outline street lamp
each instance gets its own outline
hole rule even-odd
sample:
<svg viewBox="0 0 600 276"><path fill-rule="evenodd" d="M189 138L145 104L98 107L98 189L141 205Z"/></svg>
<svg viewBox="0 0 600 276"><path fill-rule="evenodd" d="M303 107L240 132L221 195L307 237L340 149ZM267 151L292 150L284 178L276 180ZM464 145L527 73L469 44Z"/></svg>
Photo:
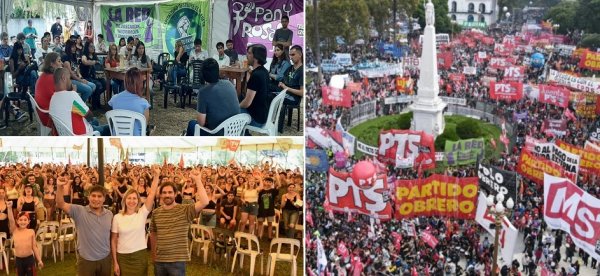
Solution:
<svg viewBox="0 0 600 276"><path fill-rule="evenodd" d="M497 276L498 263L497 263L499 247L499 241L500 231L502 224L503 217L510 214L514 206L514 202L512 198L509 198L506 203L506 207L503 205L504 197L503 193L498 193L495 198L497 202L494 204L494 195L489 195L486 200L487 205L489 209L489 214L494 215L495 231L495 235L493 261L492 276Z"/></svg>

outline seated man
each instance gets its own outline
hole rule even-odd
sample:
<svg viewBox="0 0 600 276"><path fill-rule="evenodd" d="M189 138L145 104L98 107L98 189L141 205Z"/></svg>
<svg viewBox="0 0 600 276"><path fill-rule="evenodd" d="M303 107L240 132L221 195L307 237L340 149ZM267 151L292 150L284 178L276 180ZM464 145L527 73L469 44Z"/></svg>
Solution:
<svg viewBox="0 0 600 276"><path fill-rule="evenodd" d="M226 42L226 48L228 48L224 50L224 53L229 57L230 61L230 65L233 65L237 63L239 59L237 51L233 48L233 40L229 39Z"/></svg>
<svg viewBox="0 0 600 276"><path fill-rule="evenodd" d="M293 64L286 71L282 80L279 84L280 90L287 89L287 92L283 104L292 106L299 105L304 94L304 79L303 56L302 48L298 45L293 45L289 54ZM286 111L282 109L280 113L278 131L282 134L283 128L284 118Z"/></svg>
<svg viewBox="0 0 600 276"><path fill-rule="evenodd" d="M218 52L214 57L215 60L217 60L220 67L229 66L230 64L230 60L228 56L224 53L224 45L222 42L218 42L216 45L217 50Z"/></svg>
<svg viewBox="0 0 600 276"><path fill-rule="evenodd" d="M72 87L70 76L70 72L64 68L57 68L54 73L54 83L56 91L51 98L49 110L51 115L55 116L63 122L70 128L75 135L85 135L94 131L99 131L102 136L110 136L110 130L108 125L100 126L95 118L92 118L92 114L86 104L75 91L67 91L67 89ZM87 122L86 117L91 119L93 123Z"/></svg>
<svg viewBox="0 0 600 276"><path fill-rule="evenodd" d="M247 89L245 97L239 104L242 112L250 114L252 118L250 125L257 127L263 127L267 120L269 110L268 99L268 86L269 72L264 66L266 62L267 51L265 47L259 44L248 46L247 56L248 64L254 68L247 83Z"/></svg>
<svg viewBox="0 0 600 276"><path fill-rule="evenodd" d="M209 129L214 129L227 119L240 113L240 109L237 98L237 93L232 83L226 80L219 80L219 65L216 60L212 58L207 58L202 65L202 73L207 85L200 89L198 96L197 112L198 110L197 120L191 120L188 124L186 135L193 136L196 124ZM223 129L214 135L223 136ZM201 135L211 135L201 130Z"/></svg>
<svg viewBox="0 0 600 276"><path fill-rule="evenodd" d="M196 38L194 41L194 50L189 54L190 56L190 60L204 60L208 58L208 54L204 51L202 51L202 41L200 38Z"/></svg>

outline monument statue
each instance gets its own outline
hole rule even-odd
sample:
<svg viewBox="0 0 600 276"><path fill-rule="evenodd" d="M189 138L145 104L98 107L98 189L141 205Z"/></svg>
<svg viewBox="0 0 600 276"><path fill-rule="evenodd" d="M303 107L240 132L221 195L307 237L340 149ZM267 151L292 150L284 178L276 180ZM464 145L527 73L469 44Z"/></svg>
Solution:
<svg viewBox="0 0 600 276"><path fill-rule="evenodd" d="M429 0L427 4L426 5L426 9L425 13L426 17L426 26L434 26L435 24L435 19L434 6L431 1L432 0Z"/></svg>

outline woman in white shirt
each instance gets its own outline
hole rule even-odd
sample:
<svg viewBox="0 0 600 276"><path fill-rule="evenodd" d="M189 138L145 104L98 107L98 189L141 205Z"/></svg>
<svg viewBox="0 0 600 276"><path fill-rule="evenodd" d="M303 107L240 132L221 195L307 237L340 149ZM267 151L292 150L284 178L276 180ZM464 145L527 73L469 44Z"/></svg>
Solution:
<svg viewBox="0 0 600 276"><path fill-rule="evenodd" d="M130 189L124 194L121 212L114 216L112 224L111 243L113 263L113 267L115 275L148 275L148 258L145 227L146 220L154 205L154 199L159 182L161 169L156 165L152 167L153 175L153 179L151 188L144 205L140 207L141 202L139 193L134 189Z"/></svg>

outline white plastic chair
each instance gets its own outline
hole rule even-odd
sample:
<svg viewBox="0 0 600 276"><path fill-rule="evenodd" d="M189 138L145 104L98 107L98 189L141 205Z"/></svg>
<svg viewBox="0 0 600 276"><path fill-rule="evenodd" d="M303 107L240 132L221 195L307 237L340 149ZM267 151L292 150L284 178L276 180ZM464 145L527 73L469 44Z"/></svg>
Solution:
<svg viewBox="0 0 600 276"><path fill-rule="evenodd" d="M40 247L40 251L42 252L42 255L45 255L45 247L51 247L54 260L56 264L56 244L58 240L58 234L59 222L52 221L48 222L42 222L39 227L36 233L36 241Z"/></svg>
<svg viewBox="0 0 600 276"><path fill-rule="evenodd" d="M57 117L50 113L51 118L59 136L76 136L70 128L61 120ZM100 136L100 133L97 131L93 131L95 132L87 133L81 136Z"/></svg>
<svg viewBox="0 0 600 276"><path fill-rule="evenodd" d="M281 218L281 211L277 209L275 209L275 220L276 221L272 222L272 230L275 231L275 238L279 238L279 226ZM263 230L266 229L267 229L268 232L268 222L265 218L265 220L263 223Z"/></svg>
<svg viewBox="0 0 600 276"><path fill-rule="evenodd" d="M218 126L212 130L202 127L196 124L194 135L196 136L200 136L200 129L214 135L222 129L223 129L223 136L242 136L244 130L251 121L251 115L244 113L240 113L229 118L224 121Z"/></svg>
<svg viewBox="0 0 600 276"><path fill-rule="evenodd" d="M269 108L267 120L264 126L260 128L248 125L246 128L248 130L260 133L266 134L269 136L277 136L278 130L279 115L281 111L283 104L284 99L287 91L287 89L284 89L273 99L271 103Z"/></svg>
<svg viewBox="0 0 600 276"><path fill-rule="evenodd" d="M68 243L68 252L71 253L71 243L75 252L76 256L78 255L76 245L77 241L76 240L76 229L74 223L64 223L60 225L58 232L58 241L61 261L64 261L65 243Z"/></svg>
<svg viewBox="0 0 600 276"><path fill-rule="evenodd" d="M49 136L51 132L51 128L47 127L48 126L43 125L39 116L38 112L41 112L47 114L50 112L41 108L40 108L35 99L28 91L27 94L30 99L30 101L35 110L34 111L34 117L38 123L39 135L42 136Z"/></svg>
<svg viewBox="0 0 600 276"><path fill-rule="evenodd" d="M3 265L7 275L9 275L9 260L7 252L6 243L8 243L7 235L8 234L4 232L0 232L0 256L2 259L2 261L0 265Z"/></svg>
<svg viewBox="0 0 600 276"><path fill-rule="evenodd" d="M111 136L135 136L134 131L134 126L136 121L139 121L141 125L141 136L146 136L146 129L147 125L145 116L140 113L127 110L118 109L108 111L105 115L111 131Z"/></svg>
<svg viewBox="0 0 600 276"><path fill-rule="evenodd" d="M242 232L235 232L234 236L235 240L236 249L232 263L231 273L233 273L235 266L237 256L240 255L240 268L244 267L243 266L243 262L244 256L249 256L251 261L250 266L250 276L253 276L256 262L256 257L260 255L260 262L259 264L261 272L261 275L264 274L263 265L263 253L260 249L260 244L258 238L254 235ZM247 246L243 246L244 243Z"/></svg>
<svg viewBox="0 0 600 276"><path fill-rule="evenodd" d="M204 264L207 264L207 260L209 247L211 243L212 236L212 232L210 228L206 226L197 224L192 224L190 230L191 235L192 239L190 246L189 251L190 258L193 250L194 244L198 244L197 251L197 255L200 256L200 250L204 251L203 252Z"/></svg>
<svg viewBox="0 0 600 276"><path fill-rule="evenodd" d="M300 241L296 239L284 238L276 238L271 241L270 248L270 252L268 257L267 266L269 270L269 275L272 276L274 275L275 267L277 261L287 262L291 262L292 271L291 276L297 276L297 256L300 251ZM282 252L282 245L289 249L289 253L285 252ZM276 246L276 250L274 252L273 247Z"/></svg>

